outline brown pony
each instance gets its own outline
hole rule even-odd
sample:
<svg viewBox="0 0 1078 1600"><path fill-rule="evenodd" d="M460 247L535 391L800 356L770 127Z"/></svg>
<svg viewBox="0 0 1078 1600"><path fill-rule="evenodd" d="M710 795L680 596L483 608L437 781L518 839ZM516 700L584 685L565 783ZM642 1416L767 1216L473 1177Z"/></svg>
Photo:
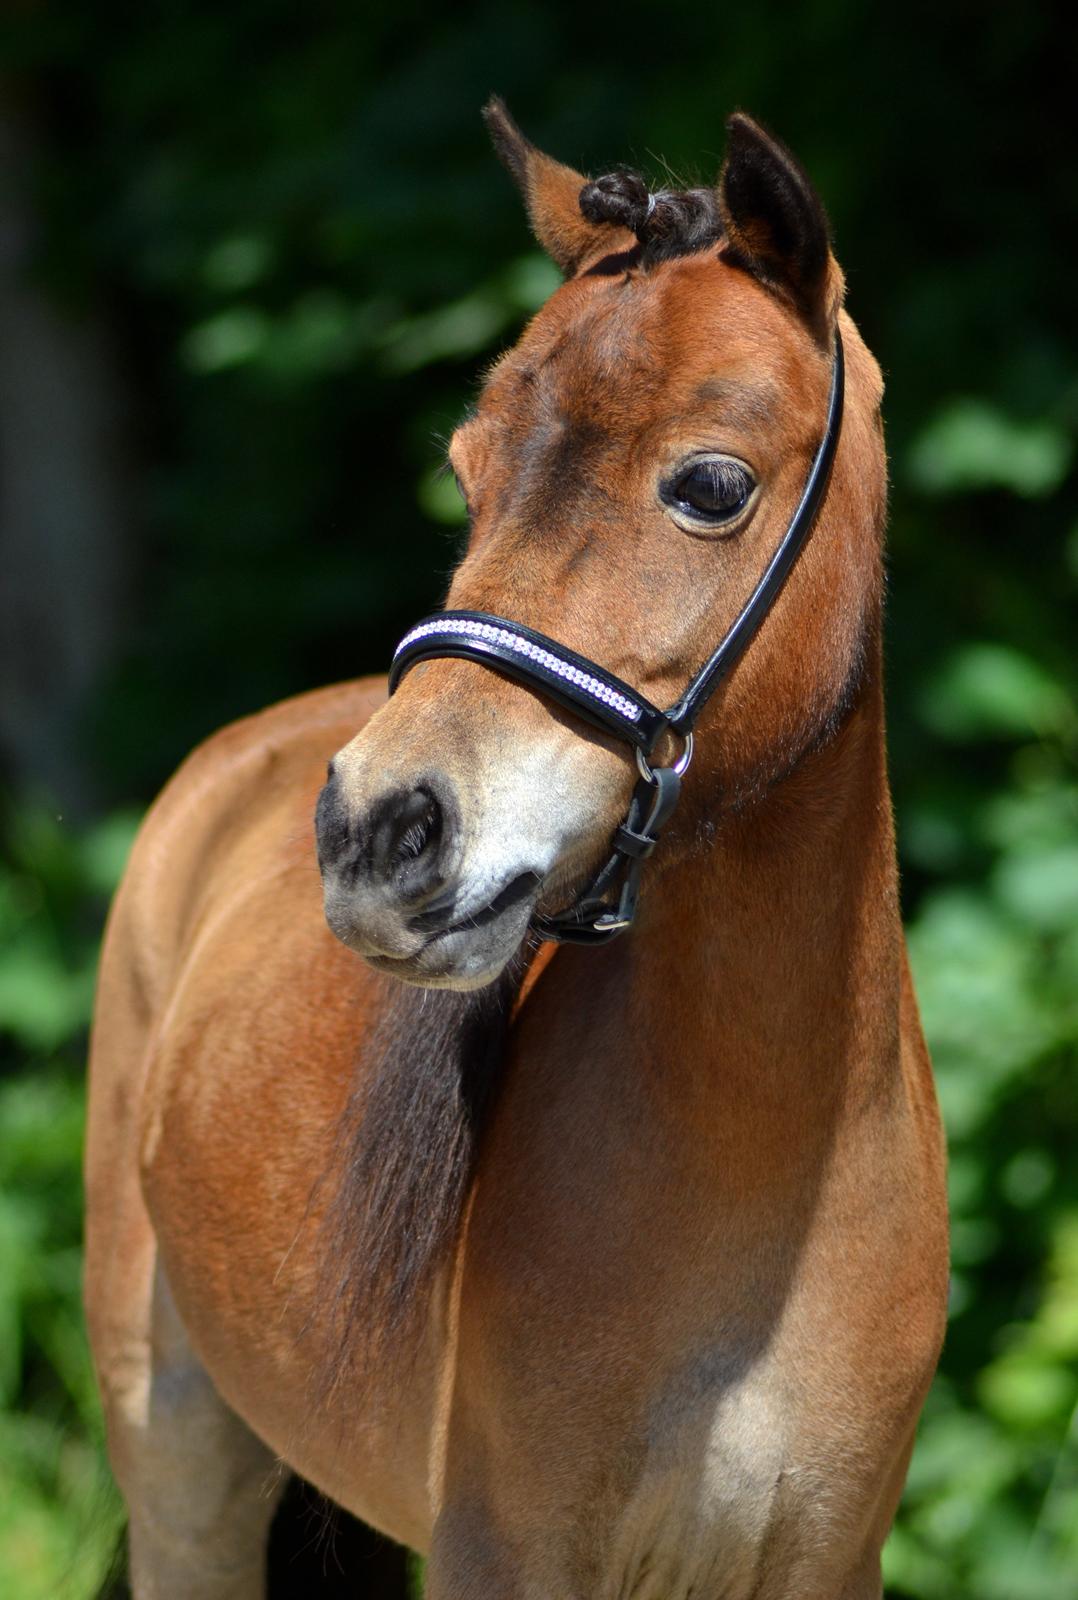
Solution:
<svg viewBox="0 0 1078 1600"><path fill-rule="evenodd" d="M637 779L631 750L539 691L467 659L418 664L389 701L381 679L306 694L220 733L191 757L149 814L111 917L100 983L91 1083L87 1305L115 1472L128 1504L136 1600L253 1600L264 1593L266 1532L284 1464L374 1527L425 1555L431 1600L870 1600L942 1335L947 1274L943 1158L933 1087L904 952L884 746L880 630L885 475L878 368L848 317L819 199L789 153L746 117L734 116L718 188L650 194L632 172L586 181L531 146L495 101L487 117L540 240L567 278L489 377L449 453L471 513L471 538L448 599L543 631L668 706L730 625L789 523L824 426L836 331L847 353L846 406L829 488L811 539L751 646L701 717L679 808L645 874L636 927L606 948L535 945L535 919L570 905L607 854ZM335 757L317 820L325 915L309 831L327 757Z"/></svg>

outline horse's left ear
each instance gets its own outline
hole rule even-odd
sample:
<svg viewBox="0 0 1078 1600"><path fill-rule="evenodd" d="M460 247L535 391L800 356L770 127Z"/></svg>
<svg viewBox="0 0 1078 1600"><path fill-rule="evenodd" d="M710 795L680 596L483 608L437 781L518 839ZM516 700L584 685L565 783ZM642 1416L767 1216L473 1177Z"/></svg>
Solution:
<svg viewBox="0 0 1078 1600"><path fill-rule="evenodd" d="M495 96L486 104L483 115L499 157L522 190L535 238L568 277L587 261L606 254L632 248L637 240L629 231L606 222L592 223L580 211L580 195L588 180L583 175L549 157L531 144L514 122L502 100Z"/></svg>
<svg viewBox="0 0 1078 1600"><path fill-rule="evenodd" d="M841 303L843 286L842 274L830 252L828 223L821 200L803 169L786 147L749 117L739 112L727 119L728 150L718 185L719 210L726 235L723 259L752 273L766 286L789 298L819 340L828 339Z"/></svg>

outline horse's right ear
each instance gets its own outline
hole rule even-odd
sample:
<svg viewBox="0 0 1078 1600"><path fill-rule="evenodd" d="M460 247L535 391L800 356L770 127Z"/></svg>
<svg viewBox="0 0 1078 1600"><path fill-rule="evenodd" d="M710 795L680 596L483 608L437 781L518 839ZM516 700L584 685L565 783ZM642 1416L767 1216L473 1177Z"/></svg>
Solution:
<svg viewBox="0 0 1078 1600"><path fill-rule="evenodd" d="M588 180L583 175L547 156L530 143L512 119L503 101L494 95L482 111L496 151L523 194L533 232L541 246L568 278L586 262L599 256L632 248L636 241L632 232L608 223L591 223L580 210L580 195Z"/></svg>

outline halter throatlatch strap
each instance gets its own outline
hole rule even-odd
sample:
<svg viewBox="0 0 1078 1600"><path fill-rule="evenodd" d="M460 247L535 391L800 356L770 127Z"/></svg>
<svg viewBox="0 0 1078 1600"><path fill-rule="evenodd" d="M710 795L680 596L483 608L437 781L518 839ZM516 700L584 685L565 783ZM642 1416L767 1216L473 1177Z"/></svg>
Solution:
<svg viewBox="0 0 1078 1600"><path fill-rule="evenodd" d="M396 649L388 679L391 695L409 669L424 659L455 657L476 661L547 695L589 723L635 747L642 776L634 791L626 821L616 830L610 859L570 909L532 922L542 939L585 944L604 943L630 926L635 914L641 871L676 803L691 751L691 734L700 712L746 650L781 591L813 527L826 491L841 429L844 392L844 361L841 337L836 329L826 424L799 501L786 530L748 600L722 640L673 706L661 712L634 688L585 657L534 629L489 613L453 610L430 616L411 629ZM650 767L646 760L666 732L683 735L687 745L676 767Z"/></svg>

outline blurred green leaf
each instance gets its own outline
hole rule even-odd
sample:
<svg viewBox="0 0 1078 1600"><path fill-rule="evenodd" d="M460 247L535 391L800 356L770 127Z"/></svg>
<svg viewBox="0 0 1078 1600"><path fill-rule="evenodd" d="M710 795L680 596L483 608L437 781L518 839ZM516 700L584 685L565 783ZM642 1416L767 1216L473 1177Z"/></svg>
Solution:
<svg viewBox="0 0 1078 1600"><path fill-rule="evenodd" d="M82 837L80 851L86 886L89 891L104 896L112 893L120 880L142 819L138 812L127 810L112 813L87 829Z"/></svg>
<svg viewBox="0 0 1078 1600"><path fill-rule="evenodd" d="M454 477L441 466L436 466L428 470L419 481L417 492L419 502L425 514L437 522L452 526L461 526L467 523L467 509Z"/></svg>
<svg viewBox="0 0 1078 1600"><path fill-rule="evenodd" d="M1009 418L979 398L957 399L939 411L910 445L906 464L911 481L919 490L932 495L1001 488L1028 498L1041 498L1056 492L1069 470L1073 456L1073 444L1065 432L1047 420L1020 422Z"/></svg>
<svg viewBox="0 0 1078 1600"><path fill-rule="evenodd" d="M192 328L185 338L182 352L185 362L193 372L207 374L249 363L264 349L270 330L269 318L256 307L240 305L218 313Z"/></svg>
<svg viewBox="0 0 1078 1600"><path fill-rule="evenodd" d="M404 374L440 361L470 356L482 350L507 326L512 313L505 297L492 286L473 292L435 311L401 320L386 333L383 360L386 370L396 374Z"/></svg>
<svg viewBox="0 0 1078 1600"><path fill-rule="evenodd" d="M232 294L249 290L267 275L273 263L273 248L268 238L251 233L231 235L214 242L206 253L201 270L202 279L209 288L221 293Z"/></svg>
<svg viewBox="0 0 1078 1600"><path fill-rule="evenodd" d="M1070 846L1015 852L1001 861L995 875L995 883L1000 903L1009 909L1032 930L1049 931L1065 931L1078 925L1078 842Z"/></svg>
<svg viewBox="0 0 1078 1600"><path fill-rule="evenodd" d="M1066 691L1040 664L1013 648L995 643L965 644L954 651L926 685L921 696L921 710L925 725L942 737L960 742L990 738L1019 738L1059 731L1074 720L1074 707Z"/></svg>
<svg viewBox="0 0 1078 1600"><path fill-rule="evenodd" d="M506 269L463 296L432 311L401 319L387 330L383 337L383 364L388 373L405 374L441 361L471 357L483 350L519 320L520 313L534 311L561 281L561 275L546 258L531 254L513 261Z"/></svg>
<svg viewBox="0 0 1078 1600"><path fill-rule="evenodd" d="M0 1027L34 1049L52 1050L89 1021L94 979L92 968L86 967L74 972L67 970L41 939L28 933L0 959Z"/></svg>

